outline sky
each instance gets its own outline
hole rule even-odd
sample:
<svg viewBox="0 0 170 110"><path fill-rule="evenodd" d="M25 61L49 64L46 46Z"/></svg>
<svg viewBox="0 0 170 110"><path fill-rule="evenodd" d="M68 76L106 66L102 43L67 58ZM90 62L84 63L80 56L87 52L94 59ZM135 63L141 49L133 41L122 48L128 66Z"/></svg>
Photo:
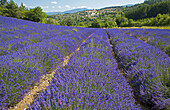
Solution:
<svg viewBox="0 0 170 110"><path fill-rule="evenodd" d="M19 6L22 4L20 3L24 3L24 5L28 8L34 8L38 6L40 6L43 10L45 12L62 12L68 10L79 8L97 9L98 9L111 6L119 6L123 5L132 4L142 3L145 1L143 0L12 0Z"/></svg>

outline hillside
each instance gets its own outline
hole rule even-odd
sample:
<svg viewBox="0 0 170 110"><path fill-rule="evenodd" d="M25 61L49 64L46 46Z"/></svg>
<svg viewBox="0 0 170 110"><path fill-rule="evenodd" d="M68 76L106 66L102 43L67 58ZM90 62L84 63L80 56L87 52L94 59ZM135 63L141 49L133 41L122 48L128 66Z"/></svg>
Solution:
<svg viewBox="0 0 170 110"><path fill-rule="evenodd" d="M156 17L159 13L162 14L167 14L169 13L170 15L170 1L162 1L164 2L160 2L152 4L146 4L142 5L138 8L137 6L137 8L135 7L132 9L126 12L125 15L127 18L135 20L147 18Z"/></svg>
<svg viewBox="0 0 170 110"><path fill-rule="evenodd" d="M169 18L170 10L170 1L163 0L158 2L151 2L151 0L147 1L149 2L145 1L144 3L132 5L118 6L106 7L99 9L88 10L70 14L63 14L51 15L47 17L49 21L50 21L52 17L53 21L48 23L53 23L53 22L57 24L71 26L69 25L75 26L92 27L96 27L101 28L101 27L105 28L120 27L127 27L138 26L136 27L145 26L169 26L170 24L170 16Z"/></svg>
<svg viewBox="0 0 170 110"><path fill-rule="evenodd" d="M3 16L12 17L20 19L28 20L41 23L58 25L69 26L84 27L101 28L105 28L126 27L132 27L153 26L170 26L170 1L168 0L147 0L143 3L137 4L131 4L120 6L114 6L106 7L99 9L95 9L89 10L85 8L80 8L63 12L56 13L50 12L46 14L41 7L30 8L30 9L26 8L22 2L20 7L12 0L8 2L5 0L1 0L5 2L1 2L0 7L0 15ZM49 15L47 17L47 14L51 14ZM57 14L55 15L50 15L52 14Z"/></svg>

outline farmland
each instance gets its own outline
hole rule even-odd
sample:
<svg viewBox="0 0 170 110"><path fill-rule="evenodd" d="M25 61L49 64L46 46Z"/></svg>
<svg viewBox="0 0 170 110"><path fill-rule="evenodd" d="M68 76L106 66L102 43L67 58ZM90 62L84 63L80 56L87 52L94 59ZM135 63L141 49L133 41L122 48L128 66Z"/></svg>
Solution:
<svg viewBox="0 0 170 110"><path fill-rule="evenodd" d="M41 89L37 93L33 94L32 101L26 104L28 110L35 110L76 109L100 109L123 110L135 110L146 109L142 107L145 106L150 109L170 109L170 39L170 30L166 29L106 29L88 28L61 26L38 23L7 17L0 16L0 109L4 110L9 109L21 109L17 105L33 90L35 86ZM36 84L41 83L43 77L47 77L48 83L50 83L42 88ZM54 73L49 81L48 76L53 73Z"/></svg>

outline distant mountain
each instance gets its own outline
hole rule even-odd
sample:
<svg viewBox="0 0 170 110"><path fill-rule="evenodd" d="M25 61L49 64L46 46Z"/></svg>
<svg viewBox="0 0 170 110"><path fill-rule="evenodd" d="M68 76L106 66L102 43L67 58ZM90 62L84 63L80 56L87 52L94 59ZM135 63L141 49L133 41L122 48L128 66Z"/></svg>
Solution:
<svg viewBox="0 0 170 110"><path fill-rule="evenodd" d="M90 9L84 8L79 8L75 9L63 12L67 14L68 13L74 13L82 11L88 10Z"/></svg>
<svg viewBox="0 0 170 110"><path fill-rule="evenodd" d="M126 5L122 5L122 7L127 7L125 6L131 7L129 6L134 6L134 4L128 4Z"/></svg>
<svg viewBox="0 0 170 110"><path fill-rule="evenodd" d="M78 8L76 9L70 10L62 12L46 12L47 15L51 15L62 14L69 14L78 12L88 10L90 9L84 8Z"/></svg>

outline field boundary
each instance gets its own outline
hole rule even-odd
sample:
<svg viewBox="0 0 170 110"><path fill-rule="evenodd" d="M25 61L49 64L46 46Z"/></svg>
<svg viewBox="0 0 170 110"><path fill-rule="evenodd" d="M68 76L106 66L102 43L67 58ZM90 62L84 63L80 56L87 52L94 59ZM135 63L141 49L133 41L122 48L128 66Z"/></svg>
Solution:
<svg viewBox="0 0 170 110"><path fill-rule="evenodd" d="M8 108L11 110L24 110L28 109L27 103L28 104L30 105L33 101L38 95L39 93L47 88L54 77L54 75L57 70L58 69L62 67L63 67L68 64L69 59L71 55L78 51L79 51L80 47L83 43L87 41L88 38L92 36L95 32L92 33L92 34L87 37L87 39L83 40L79 47L73 52L69 55L65 57L64 56L64 61L59 64L56 68L55 70L51 70L53 71L48 74L41 76L41 78L39 82L35 84L34 88L33 86L29 93L26 93L23 99L17 104L13 107Z"/></svg>

